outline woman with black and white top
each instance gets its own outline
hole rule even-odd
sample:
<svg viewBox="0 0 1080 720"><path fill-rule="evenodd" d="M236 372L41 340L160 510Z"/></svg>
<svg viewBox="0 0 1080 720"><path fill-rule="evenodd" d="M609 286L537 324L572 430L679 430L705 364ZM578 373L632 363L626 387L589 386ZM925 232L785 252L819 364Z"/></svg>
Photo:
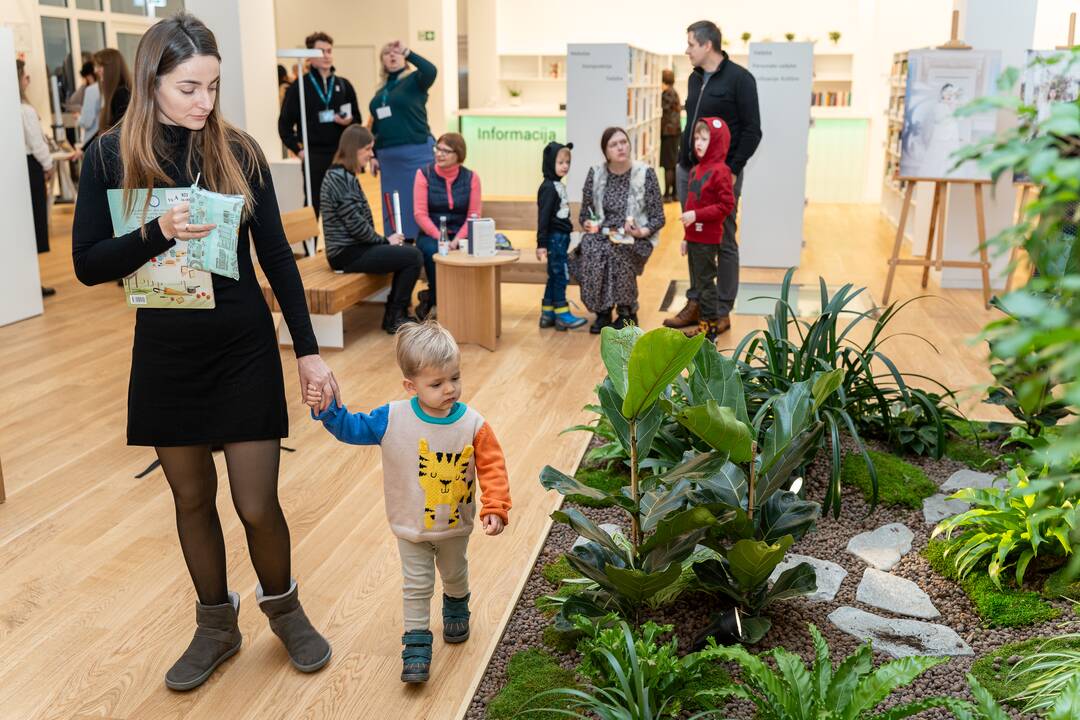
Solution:
<svg viewBox="0 0 1080 720"><path fill-rule="evenodd" d="M375 231L371 208L355 174L370 161L374 152L374 137L368 129L353 124L344 131L331 165L324 177L321 189L322 222L328 262L335 270L362 273L394 273L382 326L389 333L394 334L401 325L414 320L408 313L413 291L423 265L423 254L415 246L403 244L404 235L397 231L386 238Z"/></svg>
<svg viewBox="0 0 1080 720"><path fill-rule="evenodd" d="M49 252L47 188L54 174L54 166L50 151L43 132L38 114L27 98L26 93L30 78L26 71L25 61L16 59L16 65L21 103L23 130L30 184L32 208L38 254ZM42 286L42 296L47 297L55 294L55 289Z"/></svg>

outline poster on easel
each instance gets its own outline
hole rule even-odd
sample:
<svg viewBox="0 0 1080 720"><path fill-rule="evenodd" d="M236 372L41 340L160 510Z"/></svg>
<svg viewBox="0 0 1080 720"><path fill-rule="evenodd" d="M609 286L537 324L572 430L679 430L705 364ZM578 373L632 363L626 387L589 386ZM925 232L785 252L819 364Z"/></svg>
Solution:
<svg viewBox="0 0 1080 720"><path fill-rule="evenodd" d="M1024 104L1035 106L1037 121L1041 122L1048 118L1052 104L1075 102L1080 96L1080 62L1073 60L1073 54L1067 51L1053 50L1028 50L1027 61L1023 75L1021 93Z"/></svg>
<svg viewBox="0 0 1080 720"><path fill-rule="evenodd" d="M899 176L903 178L958 180L989 180L989 173L972 160L957 166L953 154L959 150L994 135L996 127L996 114L990 112L958 118L956 111L974 99L993 95L1000 66L1000 52L994 51L936 49L922 49L909 52L904 116L901 140Z"/></svg>
<svg viewBox="0 0 1080 720"><path fill-rule="evenodd" d="M149 261L123 280L128 307L189 310L212 309L216 306L212 278L208 272L191 268L187 241L177 239L173 247ZM123 235L138 229L145 223L161 216L175 205L190 200L191 187L153 189L144 219L143 208L146 201L146 190L136 191L132 213L124 212L121 189L108 189L107 195L115 236Z"/></svg>

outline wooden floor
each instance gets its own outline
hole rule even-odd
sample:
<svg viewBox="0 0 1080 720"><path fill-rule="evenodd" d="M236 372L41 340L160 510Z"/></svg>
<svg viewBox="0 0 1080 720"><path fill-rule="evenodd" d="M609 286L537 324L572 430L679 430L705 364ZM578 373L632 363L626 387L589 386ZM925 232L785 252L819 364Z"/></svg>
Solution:
<svg viewBox="0 0 1080 720"><path fill-rule="evenodd" d="M334 645L334 659L323 672L309 677L294 671L253 600L255 582L239 521L228 499L224 462L219 456L220 507L229 555L230 584L241 596L244 649L203 687L186 695L166 691L161 676L191 638L194 594L177 545L171 497L160 470L140 480L132 477L154 458L151 450L124 445L125 407L133 318L115 285L84 288L73 278L64 213L56 213L52 252L42 257L42 282L58 289L42 316L0 329L0 455L9 498L0 510L0 713L5 720L32 718L253 718L460 718L545 535L557 497L543 493L536 476L545 463L572 470L588 439L581 433L560 435L559 430L587 418L581 411L601 375L595 335L541 331L536 326L540 286L505 286L502 339L496 354L474 347L463 348L464 400L484 414L495 428L508 457L514 504L509 531L495 539L476 533L471 550L474 621L472 640L453 649L436 640L432 682L408 689L398 682L401 622L398 558L381 503L379 450L340 445L308 418L299 398L292 352L282 352L292 427L282 458L280 495L292 530L293 564L307 613ZM935 297L913 304L893 330L921 333L941 351L903 337L886 347L904 371L928 373L959 389L987 382L981 347L968 341L992 315L981 308L977 291L931 290ZM802 279L868 284L879 298L892 234L873 205L809 207ZM379 308L362 306L346 315L346 350L326 352L350 407L367 409L403 395L389 337L378 329ZM662 318L657 308L670 279L687 275L679 255L674 206L669 206L669 225L642 281L642 325L654 328ZM899 298L916 295L919 270L902 270L895 285ZM729 344L761 320L738 317ZM777 279L781 272L747 270L744 279ZM438 606L433 602L434 631L439 635Z"/></svg>

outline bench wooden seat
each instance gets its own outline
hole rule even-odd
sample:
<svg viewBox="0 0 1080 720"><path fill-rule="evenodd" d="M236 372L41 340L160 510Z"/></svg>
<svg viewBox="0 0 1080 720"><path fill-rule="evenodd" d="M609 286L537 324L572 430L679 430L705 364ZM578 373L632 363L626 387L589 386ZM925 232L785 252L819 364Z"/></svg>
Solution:
<svg viewBox="0 0 1080 720"><path fill-rule="evenodd" d="M521 253L517 262L506 266L501 269L501 283L508 283L547 284L547 264L536 259L535 230L502 230L496 222L497 231L502 232L509 238L515 249ZM572 233L571 238L571 248L575 248L580 242L580 233ZM577 281L572 275L569 279L569 285L578 285Z"/></svg>
<svg viewBox="0 0 1080 720"><path fill-rule="evenodd" d="M305 297L315 334L320 347L344 348L342 312L377 293L390 284L391 276L359 273L338 273L331 269L324 253L320 253L297 260L297 265L305 291ZM320 230L312 207L305 208L281 214L287 240L293 243L318 235ZM264 297L272 311L280 313L281 309L266 278L259 269L257 274ZM279 343L283 345L293 345L286 323L281 322L278 327Z"/></svg>

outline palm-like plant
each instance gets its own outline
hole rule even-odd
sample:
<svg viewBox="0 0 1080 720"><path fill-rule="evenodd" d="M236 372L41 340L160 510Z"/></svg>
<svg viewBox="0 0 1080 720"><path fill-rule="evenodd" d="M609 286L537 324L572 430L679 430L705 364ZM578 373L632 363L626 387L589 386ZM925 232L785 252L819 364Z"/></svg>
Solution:
<svg viewBox="0 0 1080 720"><path fill-rule="evenodd" d="M812 623L809 627L815 650L815 662L808 668L798 656L782 648L771 651L779 671L774 670L761 659L739 646L724 647L710 646L716 658L737 663L741 669L743 682L709 692L718 697L739 697L756 705L758 720L898 720L935 707L962 707L962 703L951 698L934 697L908 703L874 714L874 710L895 690L911 682L925 671L949 659L913 656L890 661L874 669L871 646L867 642L833 669L830 658L829 645Z"/></svg>

